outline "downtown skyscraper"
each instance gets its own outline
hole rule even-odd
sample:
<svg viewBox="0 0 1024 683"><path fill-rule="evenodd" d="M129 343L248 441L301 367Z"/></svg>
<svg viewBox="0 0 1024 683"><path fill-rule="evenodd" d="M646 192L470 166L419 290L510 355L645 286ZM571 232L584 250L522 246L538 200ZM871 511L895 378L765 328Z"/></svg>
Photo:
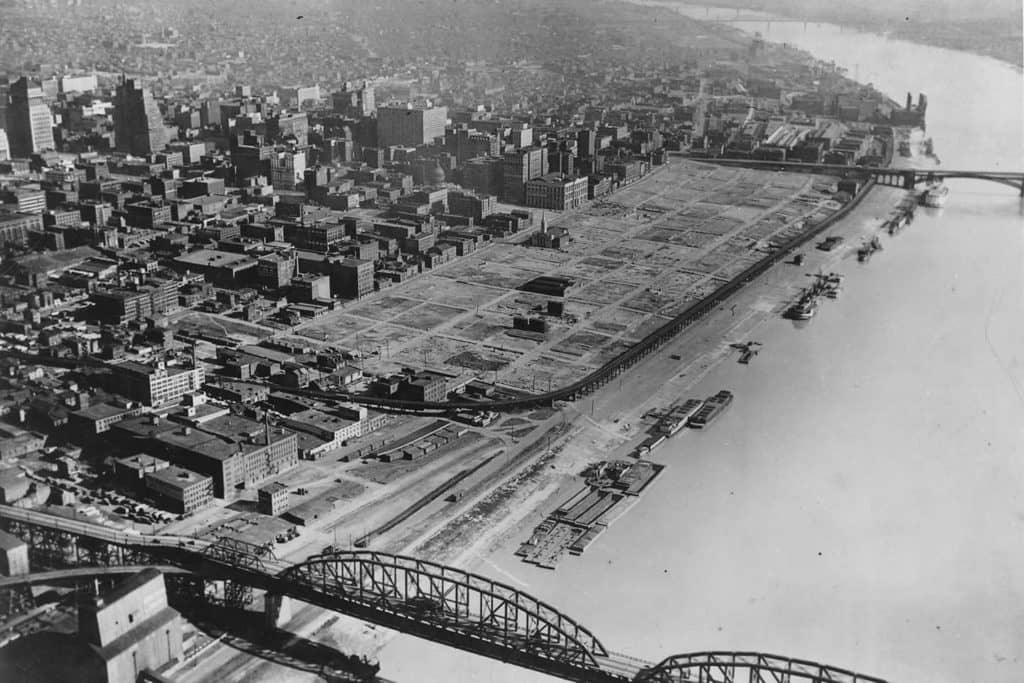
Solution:
<svg viewBox="0 0 1024 683"><path fill-rule="evenodd" d="M158 106L149 90L137 85L133 79L123 78L116 88L113 114L116 151L141 156L162 150L170 140Z"/></svg>
<svg viewBox="0 0 1024 683"><path fill-rule="evenodd" d="M55 149L52 114L44 99L42 88L31 83L27 77L23 77L9 86L10 102L7 107L6 114L10 152L11 158L26 158L41 151Z"/></svg>

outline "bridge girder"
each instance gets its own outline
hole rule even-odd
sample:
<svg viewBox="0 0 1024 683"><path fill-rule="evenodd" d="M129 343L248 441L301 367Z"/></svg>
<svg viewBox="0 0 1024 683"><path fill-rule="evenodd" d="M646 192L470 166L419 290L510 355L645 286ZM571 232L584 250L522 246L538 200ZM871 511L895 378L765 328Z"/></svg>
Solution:
<svg viewBox="0 0 1024 683"><path fill-rule="evenodd" d="M488 643L490 647L506 651L509 659L530 657L578 669L600 669L595 657L607 655L605 648L591 632L554 608L512 587L465 571L423 560L369 551L345 551L313 557L288 569L277 577L294 597L308 601L317 595L360 605L422 624L430 629Z"/></svg>
<svg viewBox="0 0 1024 683"><path fill-rule="evenodd" d="M809 661L751 652L703 652L670 656L656 666L608 651L587 629L549 605L513 587L459 569L424 560L366 550L345 551L317 556L282 570L263 548L248 546L260 555L250 561L239 557L247 547L223 541L204 549L184 539L154 540L100 530L53 528L64 521L37 513L30 519L16 519L0 514L0 525L17 533L28 542L62 546L61 565L98 563L100 579L110 579L110 564L128 564L130 560L173 565L169 590L191 603L218 603L242 607L250 601L253 586L462 649L567 679L589 683L662 682L737 683L886 683L881 679ZM90 543L104 543L115 547L86 550Z"/></svg>
<svg viewBox="0 0 1024 683"><path fill-rule="evenodd" d="M762 653L748 652L711 651L675 655L668 657L655 666L641 671L633 681L637 683L677 683L684 682L711 683L886 683L883 679L810 661Z"/></svg>

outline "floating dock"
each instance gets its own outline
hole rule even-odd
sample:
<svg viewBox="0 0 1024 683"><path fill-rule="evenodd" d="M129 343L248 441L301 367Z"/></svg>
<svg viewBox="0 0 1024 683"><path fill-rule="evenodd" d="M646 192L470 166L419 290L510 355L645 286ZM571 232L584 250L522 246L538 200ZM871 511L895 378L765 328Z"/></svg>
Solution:
<svg viewBox="0 0 1024 683"><path fill-rule="evenodd" d="M597 464L586 485L575 493L535 528L530 538L514 552L525 561L543 568L554 569L566 552L578 556L606 529L638 499L640 495L661 472L664 466L641 460L636 462L618 461Z"/></svg>

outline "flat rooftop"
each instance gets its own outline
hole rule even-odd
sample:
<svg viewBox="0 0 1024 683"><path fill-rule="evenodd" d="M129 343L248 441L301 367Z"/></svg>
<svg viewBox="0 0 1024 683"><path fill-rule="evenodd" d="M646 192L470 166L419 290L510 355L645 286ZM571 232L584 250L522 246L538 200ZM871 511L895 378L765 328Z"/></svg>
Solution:
<svg viewBox="0 0 1024 683"><path fill-rule="evenodd" d="M184 488L206 480L210 480L210 477L202 475L182 467L172 465L154 472L147 473L147 477L157 480L175 487Z"/></svg>
<svg viewBox="0 0 1024 683"><path fill-rule="evenodd" d="M251 264L256 265L256 260L246 254L206 249L200 250L181 255L175 258L175 262L188 266L201 267L230 267Z"/></svg>

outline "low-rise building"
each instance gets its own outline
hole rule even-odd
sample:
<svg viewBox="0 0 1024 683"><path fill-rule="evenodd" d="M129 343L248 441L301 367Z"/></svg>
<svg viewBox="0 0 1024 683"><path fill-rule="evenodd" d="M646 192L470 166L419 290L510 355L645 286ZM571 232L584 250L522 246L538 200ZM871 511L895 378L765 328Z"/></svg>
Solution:
<svg viewBox="0 0 1024 683"><path fill-rule="evenodd" d="M406 379L401 385L398 390L399 397L406 400L422 402L441 402L446 399L448 391L447 378L439 374L428 372L423 372Z"/></svg>
<svg viewBox="0 0 1024 683"><path fill-rule="evenodd" d="M204 367L187 368L168 366L161 361L154 365L146 365L132 361L123 363L115 364L111 368L115 383L120 393L147 406L162 406L176 403L187 393L200 390L205 380Z"/></svg>
<svg viewBox="0 0 1024 683"><path fill-rule="evenodd" d="M20 538L4 531L0 530L0 575L5 576L27 575L30 571L28 551L28 545Z"/></svg>
<svg viewBox="0 0 1024 683"><path fill-rule="evenodd" d="M272 482L258 489L257 511L263 514L273 516L278 516L288 511L289 507L289 488L280 482Z"/></svg>
<svg viewBox="0 0 1024 683"><path fill-rule="evenodd" d="M295 433L278 427L272 427L238 415L224 415L195 426L186 426L160 433L152 440L164 457L174 463L212 477L214 496L229 499L235 497L240 489L253 486L268 478L288 470L298 464L298 445Z"/></svg>
<svg viewBox="0 0 1024 683"><path fill-rule="evenodd" d="M6 461L18 458L43 448L46 442L46 436L35 432L31 432L12 425L0 423L0 460Z"/></svg>
<svg viewBox="0 0 1024 683"><path fill-rule="evenodd" d="M259 284L272 289L279 289L286 286L290 282L295 270L295 262L293 257L275 253L263 256L258 259L257 271Z"/></svg>
<svg viewBox="0 0 1024 683"><path fill-rule="evenodd" d="M115 478L119 483L137 490L144 488L147 475L170 467L170 462L151 455L141 453L135 455L114 459L113 468Z"/></svg>
<svg viewBox="0 0 1024 683"><path fill-rule="evenodd" d="M81 435L91 437L108 431L112 425L122 420L142 414L143 410L141 405L131 401L110 400L105 402L94 404L69 414L69 425Z"/></svg>
<svg viewBox="0 0 1024 683"><path fill-rule="evenodd" d="M528 180L525 185L525 202L526 206L555 210L566 210L580 207L587 201L588 182L586 177L572 178L555 173Z"/></svg>
<svg viewBox="0 0 1024 683"><path fill-rule="evenodd" d="M319 441L315 447L308 448L302 455L303 459L313 460L318 459L327 453L344 445L346 441L359 437L361 433L361 419L365 417L366 407L362 407L363 417L358 419L351 419L326 413L313 409L308 409L295 413L284 419L284 423L293 429L315 436Z"/></svg>
<svg viewBox="0 0 1024 683"><path fill-rule="evenodd" d="M309 303L320 302L329 302L331 298L331 280L329 276L312 273L303 273L291 278L288 294L289 301Z"/></svg>
<svg viewBox="0 0 1024 683"><path fill-rule="evenodd" d="M176 513L183 514L190 514L200 509L211 502L213 498L213 485L212 478L178 466L168 466L145 474L146 488L157 496L159 505Z"/></svg>

